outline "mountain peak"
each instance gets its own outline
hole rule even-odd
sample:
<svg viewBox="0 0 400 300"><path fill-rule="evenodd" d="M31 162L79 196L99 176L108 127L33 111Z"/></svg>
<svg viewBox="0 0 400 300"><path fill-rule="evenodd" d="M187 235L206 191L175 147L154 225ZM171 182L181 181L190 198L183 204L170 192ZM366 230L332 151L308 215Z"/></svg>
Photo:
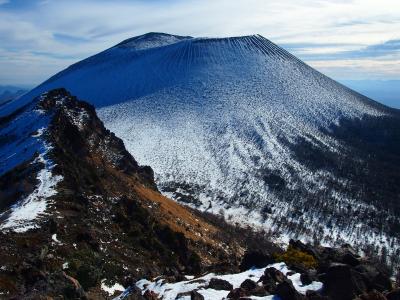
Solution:
<svg viewBox="0 0 400 300"><path fill-rule="evenodd" d="M182 36L169 34L165 33L155 32L150 32L145 34L130 38L123 41L115 46L121 48L128 48L136 50L143 50L147 49L160 47L168 45L184 40L193 38L189 36Z"/></svg>
<svg viewBox="0 0 400 300"><path fill-rule="evenodd" d="M126 48L134 50L147 50L160 47L167 46L183 41L187 41L191 44L209 44L214 45L220 42L220 46L233 50L238 56L247 55L244 51L245 49L267 55L274 55L286 59L295 57L276 45L266 38L259 34L229 37L200 37L182 36L157 32L150 32L145 34L127 39L116 45L117 48ZM189 51L196 46L192 45L186 45Z"/></svg>
<svg viewBox="0 0 400 300"><path fill-rule="evenodd" d="M397 202L400 194L400 163L398 136L399 113L376 103L326 77L262 36L258 35L222 38L196 38L175 36L161 33L150 33L129 40L80 62L56 75L18 100L0 107L0 115L6 115L45 91L62 86L95 106L100 118L107 127L123 139L128 149L141 163L152 166L160 190L179 201L183 201L204 210L223 211L238 223L249 222L280 234L282 238L320 239L325 243L351 243L360 238L361 245L378 244L382 239L389 245L398 245L398 234L390 229L399 227ZM343 207L347 209L345 218L353 218L352 224L343 222ZM12 161L14 152L10 151L4 157ZM303 212L306 207L313 207L313 212ZM367 218L372 219L367 225L363 220ZM397 246L389 252L395 253ZM298 216L304 213L300 222Z"/></svg>

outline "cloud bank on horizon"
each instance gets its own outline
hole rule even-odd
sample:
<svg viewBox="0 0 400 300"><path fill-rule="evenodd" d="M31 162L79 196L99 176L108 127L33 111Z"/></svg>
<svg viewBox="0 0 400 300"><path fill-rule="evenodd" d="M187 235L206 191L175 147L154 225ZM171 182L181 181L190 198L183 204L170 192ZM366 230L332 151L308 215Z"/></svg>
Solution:
<svg viewBox="0 0 400 300"><path fill-rule="evenodd" d="M0 84L37 84L73 63L114 45L127 38L152 31L195 36L234 36L258 33L277 43L322 72L336 79L400 79L400 2L396 0L284 0L275 1L255 0L129 0L108 1L104 0L53 0L0 0Z"/></svg>

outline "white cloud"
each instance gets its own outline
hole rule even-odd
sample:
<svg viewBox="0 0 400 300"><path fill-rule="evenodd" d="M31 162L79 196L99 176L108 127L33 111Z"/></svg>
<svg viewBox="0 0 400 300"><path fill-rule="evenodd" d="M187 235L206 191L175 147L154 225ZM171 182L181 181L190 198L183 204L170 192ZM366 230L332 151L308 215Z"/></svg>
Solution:
<svg viewBox="0 0 400 300"><path fill-rule="evenodd" d="M344 79L393 79L399 79L400 69L400 58L392 58L390 59L378 59L374 60L370 59L358 59L346 60L348 59L331 60L313 61L309 63L312 67L316 68L329 76L330 75L336 75L332 77Z"/></svg>
<svg viewBox="0 0 400 300"><path fill-rule="evenodd" d="M306 47L296 54L311 53L330 53L353 50L394 39L400 39L400 2L396 0L290 0L269 1L261 0L208 0L132 1L94 1L61 0L57 1L42 1L32 8L24 10L0 10L0 56L0 80L16 83L21 76L30 77L32 82L38 83L51 75L67 64L96 53L119 42L124 39L151 31L159 31L177 34L199 36L228 36L258 33L278 43L307 43ZM22 74L22 69L5 71L4 66L10 67L9 61L22 61L21 57L32 67ZM331 63L324 64L321 62L313 66L324 67L332 76L340 76L339 67L329 67ZM311 44L332 44L332 47L318 47ZM49 61L43 56L34 53L48 53ZM386 68L380 70L384 77ZM354 62L354 68L360 65ZM26 53L30 53L29 60Z"/></svg>

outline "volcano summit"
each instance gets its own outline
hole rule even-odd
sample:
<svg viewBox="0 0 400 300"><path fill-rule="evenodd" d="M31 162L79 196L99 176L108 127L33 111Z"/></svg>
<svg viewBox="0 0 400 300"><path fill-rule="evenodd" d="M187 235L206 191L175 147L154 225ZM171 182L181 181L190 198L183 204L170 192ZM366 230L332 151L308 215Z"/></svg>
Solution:
<svg viewBox="0 0 400 300"><path fill-rule="evenodd" d="M54 76L21 98L0 107L0 117L9 114L42 93L54 88L63 87L95 106L100 118L108 128L123 140L128 150L141 164L150 165L154 170L157 184L161 191L176 200L204 210L223 213L228 220L259 225L276 234L285 242L291 237L331 244L348 242L362 251L393 255L393 262L399 249L400 221L400 113L355 92L320 73L260 35L226 38L195 38L156 33L150 33L128 40L73 65ZM2 163L8 158L1 157Z"/></svg>

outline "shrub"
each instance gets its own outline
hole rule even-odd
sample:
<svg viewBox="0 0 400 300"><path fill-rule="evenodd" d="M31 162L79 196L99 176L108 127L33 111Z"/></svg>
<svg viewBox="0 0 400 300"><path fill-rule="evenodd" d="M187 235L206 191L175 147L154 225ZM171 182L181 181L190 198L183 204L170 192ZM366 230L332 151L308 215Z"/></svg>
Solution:
<svg viewBox="0 0 400 300"><path fill-rule="evenodd" d="M285 252L280 254L276 253L274 255L276 261L282 261L286 263L288 265L300 265L308 269L315 268L317 267L317 262L315 258L311 255L307 253L300 250L293 248L290 244Z"/></svg>

